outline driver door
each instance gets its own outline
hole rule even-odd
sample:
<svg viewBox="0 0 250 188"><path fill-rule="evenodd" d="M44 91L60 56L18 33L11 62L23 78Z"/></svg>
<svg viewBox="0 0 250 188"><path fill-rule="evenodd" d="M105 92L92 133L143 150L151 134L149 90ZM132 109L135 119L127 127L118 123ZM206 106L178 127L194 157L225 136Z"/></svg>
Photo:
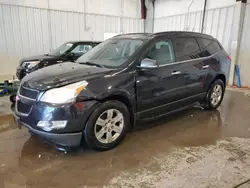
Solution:
<svg viewBox="0 0 250 188"><path fill-rule="evenodd" d="M142 57L141 61L146 58L151 59L156 61L156 67L141 67L137 68L136 77L137 99L138 119L145 119L157 116L166 113L175 109L179 108L178 103L174 103L182 98L182 93L184 90L184 81L181 75L181 70L179 70L179 65L175 63L175 56L173 47L172 40L167 38L162 38L162 39L155 41Z"/></svg>

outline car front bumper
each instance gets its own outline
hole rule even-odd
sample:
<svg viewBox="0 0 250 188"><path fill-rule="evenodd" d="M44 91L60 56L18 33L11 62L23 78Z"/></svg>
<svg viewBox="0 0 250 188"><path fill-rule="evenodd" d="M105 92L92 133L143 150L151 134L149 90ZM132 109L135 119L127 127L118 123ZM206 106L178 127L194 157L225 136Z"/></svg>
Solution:
<svg viewBox="0 0 250 188"><path fill-rule="evenodd" d="M68 150L71 148L77 147L80 145L82 137L82 132L76 133L67 133L61 134L49 133L44 131L40 131L33 128L29 125L24 123L25 122L20 121L20 119L18 116L14 115L15 121L19 126L20 128L23 126L29 129L30 133L35 135L45 142L59 150L67 151Z"/></svg>
<svg viewBox="0 0 250 188"><path fill-rule="evenodd" d="M15 121L19 128L23 126L29 129L30 133L38 136L42 140L47 143L60 150L67 150L70 148L74 148L80 146L82 138L82 134L86 123L89 116L95 108L98 103L97 101L89 101L83 102L70 104L60 105L55 106L53 105L37 102L32 105L29 114L25 116L18 111L16 106L14 117ZM64 128L56 130L46 131L39 127L37 125L39 121L61 121L63 120L67 120L67 124Z"/></svg>

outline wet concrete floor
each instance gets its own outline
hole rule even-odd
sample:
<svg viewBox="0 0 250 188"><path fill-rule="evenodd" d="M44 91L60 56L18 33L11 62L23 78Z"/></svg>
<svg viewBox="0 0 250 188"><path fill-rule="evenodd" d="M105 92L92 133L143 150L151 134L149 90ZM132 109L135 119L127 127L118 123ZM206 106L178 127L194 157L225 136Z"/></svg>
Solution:
<svg viewBox="0 0 250 188"><path fill-rule="evenodd" d="M124 141L115 149L104 152L96 152L83 147L78 151L70 153L65 153L57 151L35 137L31 137L25 128L19 130L14 123L11 115L0 115L0 188L45 188L56 188L111 187L167 187L171 188L196 187L202 188L215 187L221 188L236 187L250 187L248 180L250 176L250 97L245 96L243 92L227 91L221 107L215 111L204 111L198 108L193 108L152 122L142 123L133 132L128 134Z"/></svg>

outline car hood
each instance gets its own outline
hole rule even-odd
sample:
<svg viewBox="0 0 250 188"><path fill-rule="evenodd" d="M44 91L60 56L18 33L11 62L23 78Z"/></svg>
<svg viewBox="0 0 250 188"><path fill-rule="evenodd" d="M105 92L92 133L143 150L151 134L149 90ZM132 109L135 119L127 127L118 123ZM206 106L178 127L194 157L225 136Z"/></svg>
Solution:
<svg viewBox="0 0 250 188"><path fill-rule="evenodd" d="M39 90L45 90L66 85L80 81L84 80L89 81L100 78L110 73L114 69L102 68L94 66L90 66L82 64L67 62L64 63L58 64L43 68L33 72L22 79L22 83L21 84L26 87Z"/></svg>
<svg viewBox="0 0 250 188"><path fill-rule="evenodd" d="M22 62L29 61L36 61L40 60L38 61L48 60L55 59L59 59L60 57L45 55L39 55L35 56L32 56L24 58L23 57L20 61L20 65Z"/></svg>

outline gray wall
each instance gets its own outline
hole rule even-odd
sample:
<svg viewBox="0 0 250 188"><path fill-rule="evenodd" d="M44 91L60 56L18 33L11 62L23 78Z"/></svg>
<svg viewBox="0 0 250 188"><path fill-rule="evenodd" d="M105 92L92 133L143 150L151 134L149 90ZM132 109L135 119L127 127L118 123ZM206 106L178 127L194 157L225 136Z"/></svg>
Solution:
<svg viewBox="0 0 250 188"><path fill-rule="evenodd" d="M15 74L15 70L21 57L34 55L48 53L50 49L56 48L63 43L70 40L87 40L100 41L104 40L104 33L120 33L139 32L143 32L144 28L143 22L140 18L134 17L133 18L124 16L106 15L102 15L91 13L87 13L72 11L54 10L43 8L29 7L25 6L0 4L0 60L1 64L0 73L0 80L10 78Z"/></svg>

